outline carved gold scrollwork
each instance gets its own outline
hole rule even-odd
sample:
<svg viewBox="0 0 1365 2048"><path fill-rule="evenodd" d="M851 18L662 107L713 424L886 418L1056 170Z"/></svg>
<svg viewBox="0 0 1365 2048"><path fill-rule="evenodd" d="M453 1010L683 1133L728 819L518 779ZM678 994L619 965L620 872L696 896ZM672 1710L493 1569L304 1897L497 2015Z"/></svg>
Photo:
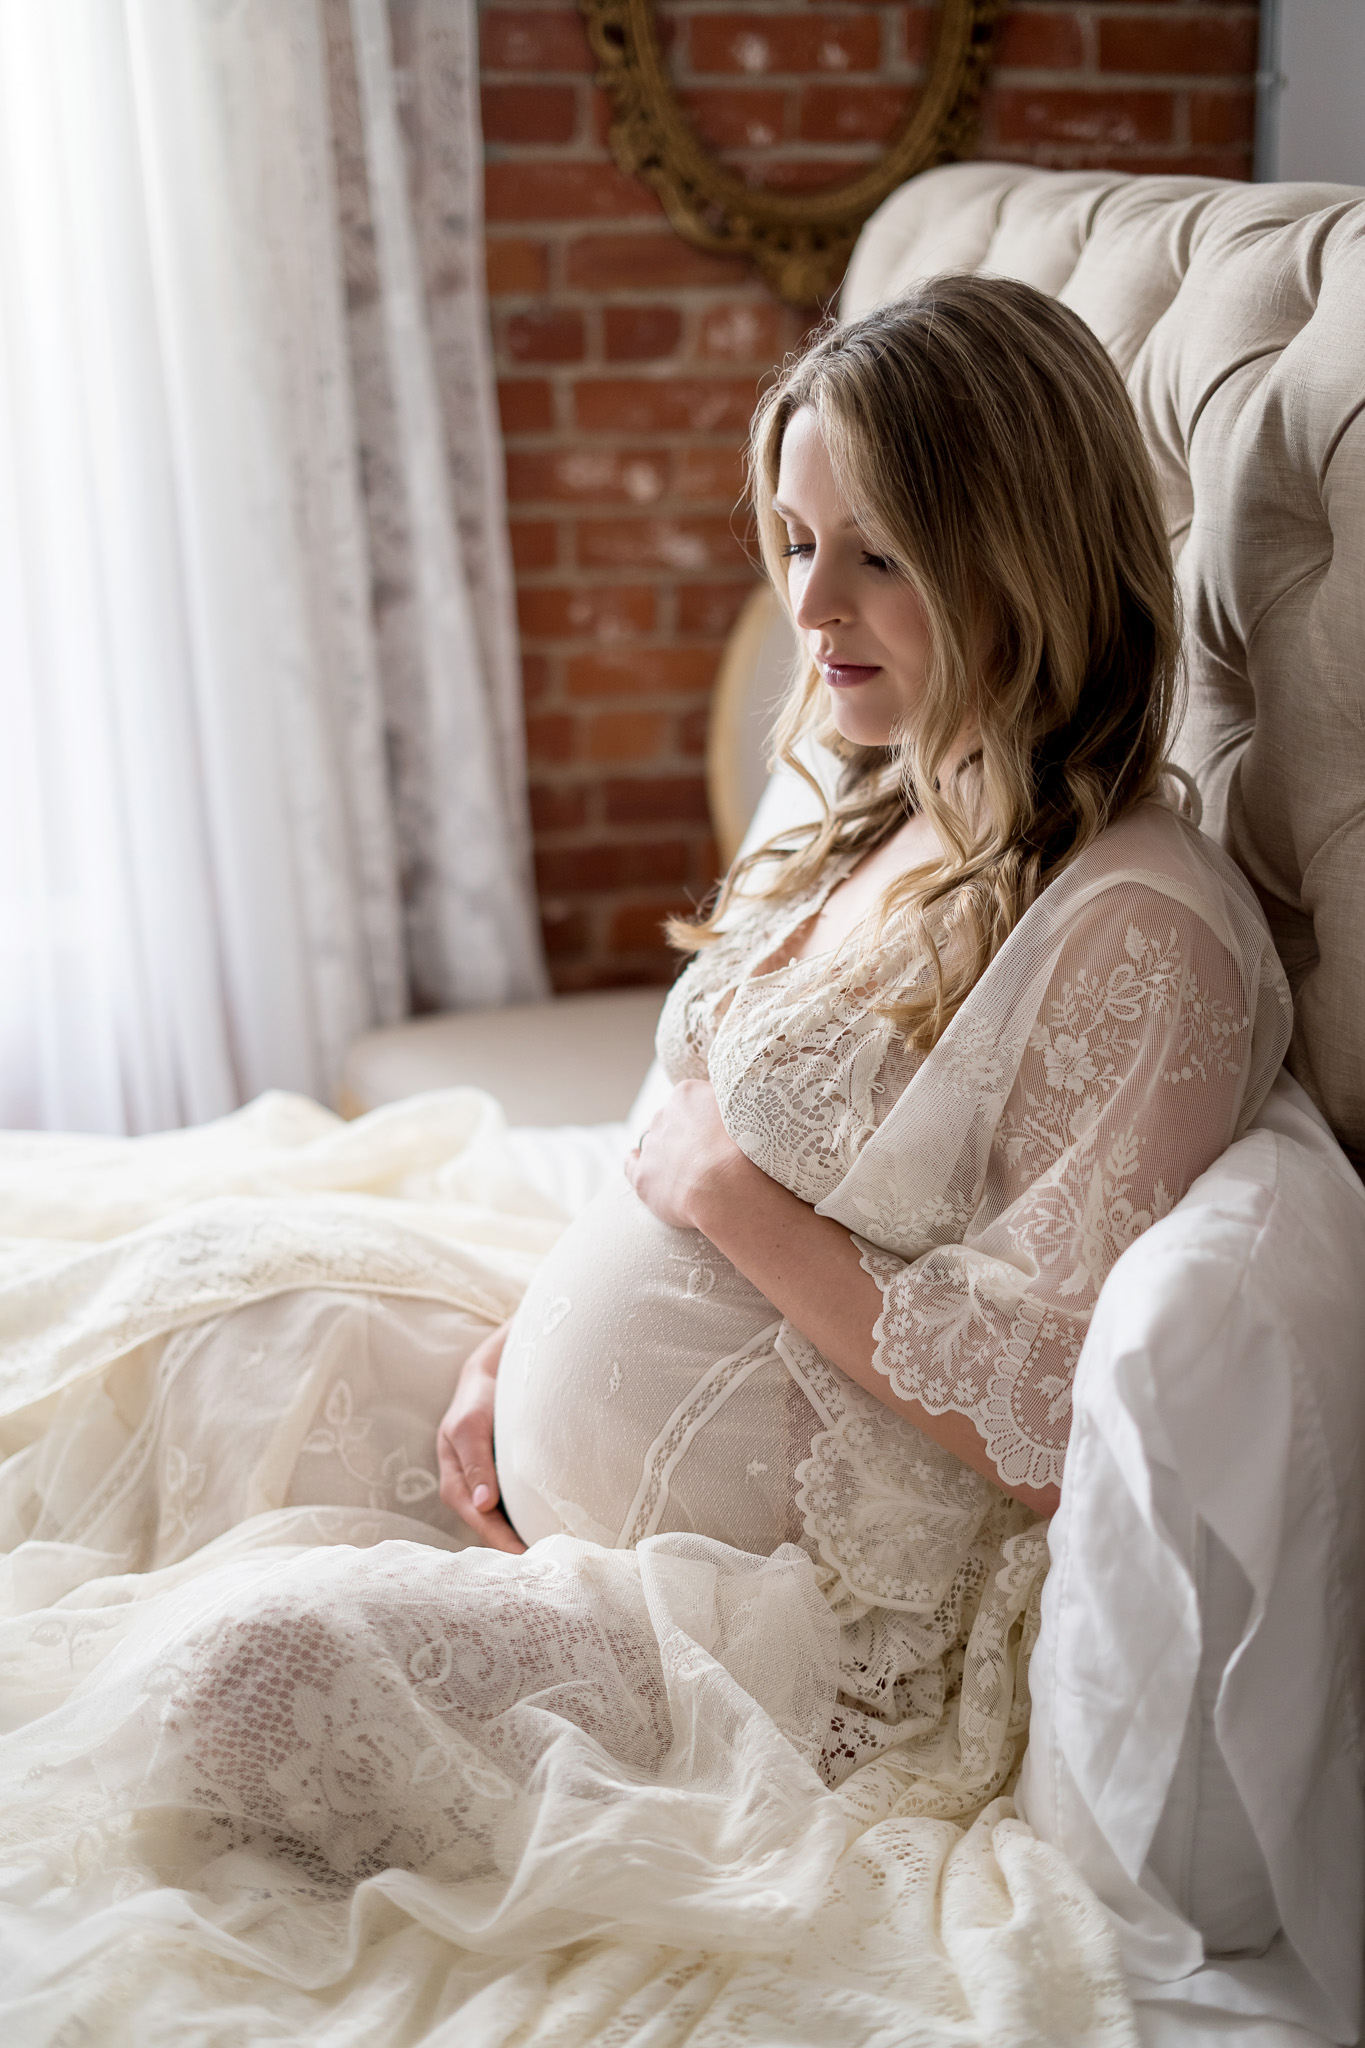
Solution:
<svg viewBox="0 0 1365 2048"><path fill-rule="evenodd" d="M676 231L692 243L710 251L749 256L776 294L793 305L818 305L836 289L863 221L898 185L926 167L965 154L975 138L980 95L1002 0L941 0L933 59L920 97L878 160L840 183L797 193L755 188L724 166L696 134L677 97L658 37L653 0L579 0L614 113L609 140L618 165L654 186Z"/></svg>

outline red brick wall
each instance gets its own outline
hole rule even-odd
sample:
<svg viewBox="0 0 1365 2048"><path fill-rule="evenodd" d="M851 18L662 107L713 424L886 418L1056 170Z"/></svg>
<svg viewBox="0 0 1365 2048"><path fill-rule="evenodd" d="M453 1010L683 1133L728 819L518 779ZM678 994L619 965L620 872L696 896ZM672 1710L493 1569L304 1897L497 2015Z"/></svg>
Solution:
<svg viewBox="0 0 1365 2048"><path fill-rule="evenodd" d="M673 233L649 188L617 171L604 144L608 117L579 15L564 0L482 0L482 60L489 268L523 638L532 801L547 944L559 987L666 978L672 970L658 921L704 894L715 874L702 768L708 697L723 639L752 581L736 507L744 431L758 386L802 332L803 318L776 303L743 263L696 252ZM984 110L980 155L1041 163L1250 175L1257 8L1243 1L1017 0L1005 17ZM676 73L702 132L754 178L787 184L839 177L877 150L920 78L932 8L843 0L674 0L664 9Z"/></svg>

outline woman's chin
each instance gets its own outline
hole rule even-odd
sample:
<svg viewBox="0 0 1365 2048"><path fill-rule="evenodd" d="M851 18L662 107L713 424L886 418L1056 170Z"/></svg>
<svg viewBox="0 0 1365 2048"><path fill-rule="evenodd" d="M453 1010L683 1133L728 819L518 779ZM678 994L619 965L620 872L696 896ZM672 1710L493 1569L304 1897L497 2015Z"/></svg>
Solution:
<svg viewBox="0 0 1365 2048"><path fill-rule="evenodd" d="M854 745L870 747L891 745L896 718L873 702L860 703L858 690L831 690L833 723L840 736Z"/></svg>

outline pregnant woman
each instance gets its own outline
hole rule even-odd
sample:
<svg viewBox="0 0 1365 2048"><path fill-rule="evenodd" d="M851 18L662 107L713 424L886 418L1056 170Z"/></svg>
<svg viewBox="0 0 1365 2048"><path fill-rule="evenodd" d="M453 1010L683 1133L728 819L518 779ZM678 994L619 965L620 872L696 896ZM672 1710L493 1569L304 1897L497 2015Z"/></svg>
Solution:
<svg viewBox="0 0 1365 2048"><path fill-rule="evenodd" d="M489 1543L514 1551L554 1531L622 1547L660 1531L695 1531L763 1555L788 1542L805 1548L842 1627L839 1691L820 1768L835 1783L879 1753L917 1810L961 1814L1007 1780L1025 1722L1021 1675L1045 1553L1038 1525L1060 1498L1075 1364L1099 1287L1125 1246L1175 1202L1257 1110L1286 1046L1288 1003L1258 908L1234 867L1171 806L1179 786L1163 776L1178 649L1172 578L1153 477L1125 392L1107 357L1078 319L1024 286L949 279L816 344L765 399L753 430L751 486L767 570L792 611L807 656L778 731L782 753L813 732L844 759L839 795L819 824L738 868L712 914L675 932L694 958L669 995L657 1047L673 1092L627 1165L627 1184L588 1207L541 1268L516 1316L470 1356L440 1437L444 1497Z"/></svg>
<svg viewBox="0 0 1365 2048"><path fill-rule="evenodd" d="M1175 591L1155 480L1121 379L1080 320L1010 281L947 278L811 345L761 403L750 471L765 564L805 648L777 734L786 761L821 741L842 765L820 817L737 864L709 913L674 930L691 959L664 1008L658 1052L672 1091L625 1171L558 1239L499 1328L521 1284L510 1249L501 1266L430 1234L412 1251L426 1183L394 1180L392 1224L338 1207L332 1241L262 1280L228 1203L157 1286L184 1305L135 1345L130 1264L118 1361L76 1383L79 1330L12 1432L0 1500L43 1622L21 1639L29 1701L0 1760L36 1935L149 1890L203 1984L244 1957L291 1988L341 1984L402 1925L448 1945L431 2012L475 1999L496 1973L549 1956L610 1928L642 1943L751 1956L791 1950L849 1840L890 1818L969 1823L1018 1772L1049 1517L1063 1488L1073 1374L1100 1286L1120 1255L1252 1121L1282 1060L1291 1026L1284 980L1248 885L1197 828L1165 759L1179 681ZM839 1924L867 1931L910 1870L909 1849ZM927 1920L894 1943L928 1985L943 1956ZM409 1423L447 1402L438 1437L441 1508ZM770 1984L757 2038L786 2040ZM1082 1924L1053 1897L1038 1927ZM829 2039L864 2039L843 2006ZM602 2019L553 2038L607 2039Z"/></svg>

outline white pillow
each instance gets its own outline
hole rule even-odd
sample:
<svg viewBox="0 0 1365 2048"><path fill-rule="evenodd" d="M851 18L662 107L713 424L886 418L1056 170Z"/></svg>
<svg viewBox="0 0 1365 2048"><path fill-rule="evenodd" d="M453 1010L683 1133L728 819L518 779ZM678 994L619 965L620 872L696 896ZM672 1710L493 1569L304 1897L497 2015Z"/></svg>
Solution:
<svg viewBox="0 0 1365 2048"><path fill-rule="evenodd" d="M1253 1602L1250 1582L1228 1549L1171 1486L1162 1516L1173 1524L1182 1510L1188 1516L1186 1542L1193 1566L1202 1638L1200 1661L1180 1752L1147 1858L1143 1880L1200 1932L1206 1955L1263 1954L1280 1930L1281 1921L1266 1861L1219 1744L1216 1722L1217 1701L1228 1662L1243 1638Z"/></svg>
<svg viewBox="0 0 1365 2048"><path fill-rule="evenodd" d="M1118 1263L1103 1289L1077 1375L1070 1447L1031 1679L1034 1713L1018 1803L1035 1830L1066 1853L1115 1913L1136 1991L1189 1998L1207 1948L1259 1949L1282 1927L1269 1964L1243 1965L1240 1996L1341 2042L1358 2038L1365 1908L1365 1818L1359 1738L1365 1561L1360 1460L1365 1437L1365 1192L1301 1089L1282 1074L1258 1122Z"/></svg>

